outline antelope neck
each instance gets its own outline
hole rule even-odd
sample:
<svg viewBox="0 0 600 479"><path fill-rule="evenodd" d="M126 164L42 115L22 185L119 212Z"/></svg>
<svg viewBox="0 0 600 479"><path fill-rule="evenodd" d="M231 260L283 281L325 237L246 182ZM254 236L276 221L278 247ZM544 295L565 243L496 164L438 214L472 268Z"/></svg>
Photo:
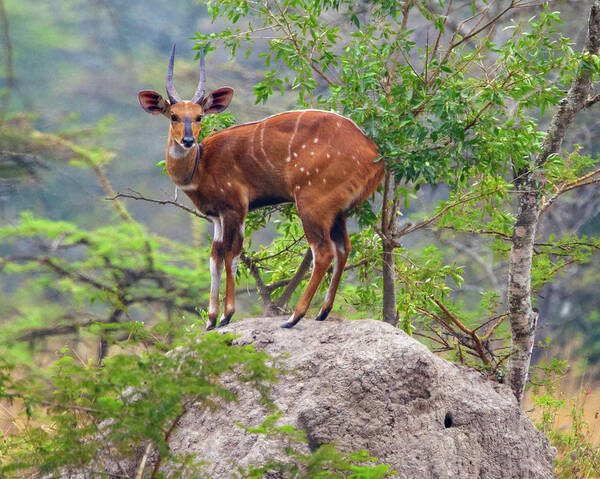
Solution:
<svg viewBox="0 0 600 479"><path fill-rule="evenodd" d="M175 183L180 186L184 186L189 185L192 181L194 177L197 170L200 159L202 155L203 148L201 143L197 143L195 148L196 148L195 154L191 151L186 155L180 159L175 159L171 161L179 166L183 163L189 166L189 161L186 159L192 154L194 155L194 159L193 164L191 168L187 174L179 174L179 171L174 175L170 173L169 174ZM181 168L176 168L179 170Z"/></svg>

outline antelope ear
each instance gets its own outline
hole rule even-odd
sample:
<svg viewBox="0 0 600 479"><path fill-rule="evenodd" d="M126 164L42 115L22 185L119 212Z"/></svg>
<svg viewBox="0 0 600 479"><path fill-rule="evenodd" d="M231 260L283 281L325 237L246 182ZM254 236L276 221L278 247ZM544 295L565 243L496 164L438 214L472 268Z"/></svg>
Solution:
<svg viewBox="0 0 600 479"><path fill-rule="evenodd" d="M170 103L161 96L161 95L154 91L149 90L145 90L138 93L138 97L141 107L147 112L155 115L160 114L166 115L168 112L170 107Z"/></svg>
<svg viewBox="0 0 600 479"><path fill-rule="evenodd" d="M204 111L202 112L206 115L219 113L226 109L229 105L231 101L234 92L232 88L227 87L223 87L213 91L203 100L202 104Z"/></svg>

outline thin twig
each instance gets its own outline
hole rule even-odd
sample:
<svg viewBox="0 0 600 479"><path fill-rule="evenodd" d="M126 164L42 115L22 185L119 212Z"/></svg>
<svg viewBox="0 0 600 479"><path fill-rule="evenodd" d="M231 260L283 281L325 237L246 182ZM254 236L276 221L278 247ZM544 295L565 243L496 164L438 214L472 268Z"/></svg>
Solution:
<svg viewBox="0 0 600 479"><path fill-rule="evenodd" d="M175 206L195 216L206 220L212 222L211 218L193 209L175 201L169 200L159 200L151 198L147 198L140 193L136 191L129 189L133 194L116 193L113 197L109 197L105 198L106 200L113 201L119 198L124 198L144 201L164 205L170 205Z"/></svg>

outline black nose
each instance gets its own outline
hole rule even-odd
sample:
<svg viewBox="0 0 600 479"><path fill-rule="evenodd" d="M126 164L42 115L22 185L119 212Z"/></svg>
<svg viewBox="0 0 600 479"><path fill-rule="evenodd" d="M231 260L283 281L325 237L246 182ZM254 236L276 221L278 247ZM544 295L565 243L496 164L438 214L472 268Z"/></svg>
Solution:
<svg viewBox="0 0 600 479"><path fill-rule="evenodd" d="M190 147L194 145L194 138L192 137L184 137L182 140L182 144L186 147Z"/></svg>

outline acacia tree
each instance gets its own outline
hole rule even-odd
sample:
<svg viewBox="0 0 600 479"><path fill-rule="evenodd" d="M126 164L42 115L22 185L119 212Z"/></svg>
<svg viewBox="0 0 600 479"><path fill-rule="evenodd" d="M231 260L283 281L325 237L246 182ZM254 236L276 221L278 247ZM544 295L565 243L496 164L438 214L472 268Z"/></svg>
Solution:
<svg viewBox="0 0 600 479"><path fill-rule="evenodd" d="M420 319L430 342L444 350L452 349L464 361L463 350L494 371L504 370L508 359L509 382L518 400L522 400L535 332L532 296L566 266L587 260L600 243L595 238L536 238L536 228L542 213L566 192L598 182L599 162L577 148L560 155L560 145L576 114L599 100L588 96L600 65L597 48L598 4L592 4L587 42L581 54L573 50L570 40L557 32L558 13L550 11L549 2L525 0L467 2L456 6L452 0L433 2L380 0L372 2L284 0L206 2L212 18L227 17L233 26L216 33L197 33L197 47L208 51L221 43L234 57L239 50L259 51L267 69L263 81L254 87L256 102L267 101L276 89L297 91L299 105L336 110L354 119L377 144L387 168L378 214L370 204L359 213L363 230L352 238L361 245L355 260L372 259L379 248L382 295L355 291L361 301L381 304L383 320L395 325L402 316L402 327L409 332ZM479 308L467 308L449 294L462 284L462 268L444 263L442 251L433 244L419 253L401 247L408 235L427 228L446 238L467 235L494 239L488 247L508 264L508 273L502 281L508 291L508 302L496 290L485 294ZM400 211L425 184L445 186L448 196L427 217L406 222ZM558 104L558 109L547 131L542 126L544 112ZM531 14L533 8L536 16L525 22L519 14ZM509 317L510 335L503 322ZM372 279L372 269L362 273ZM299 273L308 265L303 260ZM260 280L259 271L250 271ZM507 347L507 334L513 341Z"/></svg>

